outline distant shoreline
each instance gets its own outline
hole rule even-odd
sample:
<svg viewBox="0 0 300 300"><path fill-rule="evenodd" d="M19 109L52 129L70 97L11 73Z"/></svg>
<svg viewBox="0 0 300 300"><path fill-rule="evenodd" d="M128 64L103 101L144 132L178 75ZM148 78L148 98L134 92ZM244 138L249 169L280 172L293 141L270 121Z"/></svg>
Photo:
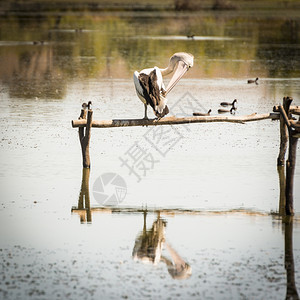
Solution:
<svg viewBox="0 0 300 300"><path fill-rule="evenodd" d="M27 0L26 2L18 0L12 1L8 0L0 3L0 15L8 15L48 13L85 12L167 12L176 12L183 11L187 12L200 11L243 11L254 10L258 11L277 10L300 10L300 1L292 0L280 0L266 1L254 0L250 1L244 0L239 1L235 0L204 0L200 1L194 0L168 0L164 2L157 0L138 2L131 0L118 1L92 0L89 1L77 0L72 1L68 0L58 0L54 1L46 0Z"/></svg>

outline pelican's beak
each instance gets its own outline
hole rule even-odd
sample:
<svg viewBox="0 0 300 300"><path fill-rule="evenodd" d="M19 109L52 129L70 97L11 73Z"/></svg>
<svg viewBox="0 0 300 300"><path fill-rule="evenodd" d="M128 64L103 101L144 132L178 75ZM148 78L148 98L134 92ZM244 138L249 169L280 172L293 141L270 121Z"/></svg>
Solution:
<svg viewBox="0 0 300 300"><path fill-rule="evenodd" d="M177 68L170 81L166 89L166 94L168 94L178 82L189 69L189 67L185 62L181 61L179 61L177 67Z"/></svg>

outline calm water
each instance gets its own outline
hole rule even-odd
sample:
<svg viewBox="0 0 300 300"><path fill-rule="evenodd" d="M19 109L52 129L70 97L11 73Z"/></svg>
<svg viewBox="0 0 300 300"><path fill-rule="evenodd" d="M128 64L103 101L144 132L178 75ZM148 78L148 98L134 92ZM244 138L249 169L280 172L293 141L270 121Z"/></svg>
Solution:
<svg viewBox="0 0 300 300"><path fill-rule="evenodd" d="M193 111L212 109L212 115L216 115L220 102L238 99L237 115L268 112L286 96L294 97L294 105L300 105L300 19L295 12L271 15L259 13L242 15L225 13L215 15L207 13L167 15L67 15L43 17L9 17L0 19L0 94L1 128L0 153L1 165L0 240L1 271L0 296L6 299L56 299L103 298L202 299L243 299L284 298L287 291L299 290L300 232L298 215L293 225L285 225L268 213L279 210L279 179L276 166L279 144L279 122L269 120L245 124L214 123L160 128L133 128L93 129L90 146L92 166L88 181L82 185L81 154L77 130L71 127L71 120L79 117L82 101L93 101L94 119L139 118L143 116L143 106L136 96L132 80L133 71L152 66L165 67L173 52L186 51L195 55L195 65L169 96L172 115L191 115ZM300 213L300 154L298 146L294 193L296 214ZM120 211L99 209L107 197L117 193L122 201L117 207ZM125 165L134 155L144 159L133 169L133 163ZM259 85L247 85L247 79L259 77ZM109 180L120 178L117 192ZM285 269L285 258L294 268ZM156 262L144 264L146 259ZM142 212L147 208L151 211L147 214Z"/></svg>

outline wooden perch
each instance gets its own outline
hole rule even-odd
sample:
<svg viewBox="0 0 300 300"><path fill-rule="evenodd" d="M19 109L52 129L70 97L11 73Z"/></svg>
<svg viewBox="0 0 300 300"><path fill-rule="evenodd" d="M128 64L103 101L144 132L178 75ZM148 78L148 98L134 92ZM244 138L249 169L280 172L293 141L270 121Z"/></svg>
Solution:
<svg viewBox="0 0 300 300"><path fill-rule="evenodd" d="M250 115L235 117L237 116L202 116L181 118L173 117L166 117L159 120L155 119L151 119L147 120L143 119L124 119L104 120L100 121L94 120L92 122L92 127L101 128L117 127L134 126L145 126L168 125L182 124L195 123L218 122L225 122L242 123L267 119L279 119L279 113L275 113L257 114L255 113ZM82 119L78 120L72 120L72 128L81 127L86 127L87 121L86 119Z"/></svg>
<svg viewBox="0 0 300 300"><path fill-rule="evenodd" d="M287 127L288 125L288 129L291 125L291 124L284 108L282 108L284 107L280 105L279 108L279 110L282 115L286 125Z"/></svg>
<svg viewBox="0 0 300 300"><path fill-rule="evenodd" d="M280 113L282 114L283 118L285 123L288 128L292 128L291 127L295 129L295 132L299 133L300 131L300 122L295 122L294 120L290 120L287 115L284 108L282 107L284 106L279 106Z"/></svg>
<svg viewBox="0 0 300 300"><path fill-rule="evenodd" d="M93 111L89 109L87 112L86 109L82 109L80 115L79 120L84 120L87 125L85 126L86 128L84 133L84 127L80 128L79 129L79 138L82 150L83 166L83 168L90 168L90 164L89 145L90 141L92 117Z"/></svg>
<svg viewBox="0 0 300 300"><path fill-rule="evenodd" d="M288 131L286 123L287 121L289 124L288 118L285 112L286 110L287 112L290 105L290 103L288 97L284 97L283 100L283 106L279 106L273 107L273 111L275 111L275 110L280 112L280 149L279 154L277 160L277 166L284 166L285 162L285 155L288 145Z"/></svg>
<svg viewBox="0 0 300 300"><path fill-rule="evenodd" d="M291 118L291 112L290 110L292 106L291 105L293 98L289 97L283 97L283 104L278 107L280 112L281 118L284 122L288 130L289 139L289 152L288 159L286 165L286 188L285 192L286 200L285 211L287 216L294 215L293 200L293 195L294 177L296 161L296 154L298 137L294 133L298 134L299 126L299 122L294 122ZM280 130L286 130L283 125ZM284 153L283 156L284 158Z"/></svg>
<svg viewBox="0 0 300 300"><path fill-rule="evenodd" d="M72 128L78 128L80 144L81 144L83 164L83 177L88 179L89 173L90 163L89 147L91 131L91 127L102 128L118 127L137 126L146 126L169 125L196 123L225 122L242 123L267 119L277 120L280 119L280 152L277 161L278 166L283 166L288 143L289 143L289 155L287 160L285 194L285 215L290 216L294 215L293 201L293 190L296 159L297 142L300 137L300 119L297 123L292 118L292 114L300 115L300 106L291 106L293 99L289 97L283 97L283 105L274 106L273 113L260 114L254 113L249 115L239 116L192 116L184 118L180 118L172 116L163 118L159 120L155 119L125 119L103 120L102 121L92 120L93 112L90 108L91 102L83 103L79 120L72 120ZM87 180L83 178L82 185L82 192L79 199L78 210L83 211L83 197L88 200L89 194L86 190L87 184ZM90 207L87 202L86 207L89 211ZM88 215L87 220L91 219Z"/></svg>
<svg viewBox="0 0 300 300"><path fill-rule="evenodd" d="M289 111L291 114L300 115L300 106L290 106ZM280 112L280 105L278 105L276 106L273 107L273 112Z"/></svg>

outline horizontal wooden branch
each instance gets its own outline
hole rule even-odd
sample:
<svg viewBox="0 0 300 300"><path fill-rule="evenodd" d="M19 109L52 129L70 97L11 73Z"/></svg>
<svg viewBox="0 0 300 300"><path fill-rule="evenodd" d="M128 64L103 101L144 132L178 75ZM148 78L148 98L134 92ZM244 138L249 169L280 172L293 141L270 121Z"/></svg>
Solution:
<svg viewBox="0 0 300 300"><path fill-rule="evenodd" d="M300 121L296 122L292 120L290 120L291 126L294 128L299 132L300 132L300 122L298 122Z"/></svg>
<svg viewBox="0 0 300 300"><path fill-rule="evenodd" d="M207 215L235 214L241 214L257 216L266 216L269 214L263 212L251 210L241 209L235 209L220 211L208 211L196 209L191 209L169 208L165 208L149 207L145 208L141 207L124 207L120 206L116 207L102 207L92 207L88 209L92 212L97 213L113 214L115 213L120 214L120 213L124 214L143 213L145 212L150 213L159 213L162 215L172 215L170 216L179 215L198 215L202 214ZM88 210L85 208L81 209L75 206L70 209L72 213L84 214ZM294 222L299 219L294 218Z"/></svg>
<svg viewBox="0 0 300 300"><path fill-rule="evenodd" d="M300 106L290 106L289 112L296 115L300 115ZM273 108L273 112L280 112L280 108L279 110L280 105L275 106Z"/></svg>
<svg viewBox="0 0 300 300"><path fill-rule="evenodd" d="M173 117L166 117L159 120L155 119L151 119L147 120L143 119L124 119L104 120L100 121L94 120L92 122L92 127L101 128L117 127L136 126L145 126L168 125L184 124L193 123L224 122L243 123L253 121L257 121L267 119L279 119L279 113L274 113L258 114L254 113L254 114L243 116L202 116L181 118ZM72 128L81 127L85 127L87 122L84 118L79 120L72 120Z"/></svg>

